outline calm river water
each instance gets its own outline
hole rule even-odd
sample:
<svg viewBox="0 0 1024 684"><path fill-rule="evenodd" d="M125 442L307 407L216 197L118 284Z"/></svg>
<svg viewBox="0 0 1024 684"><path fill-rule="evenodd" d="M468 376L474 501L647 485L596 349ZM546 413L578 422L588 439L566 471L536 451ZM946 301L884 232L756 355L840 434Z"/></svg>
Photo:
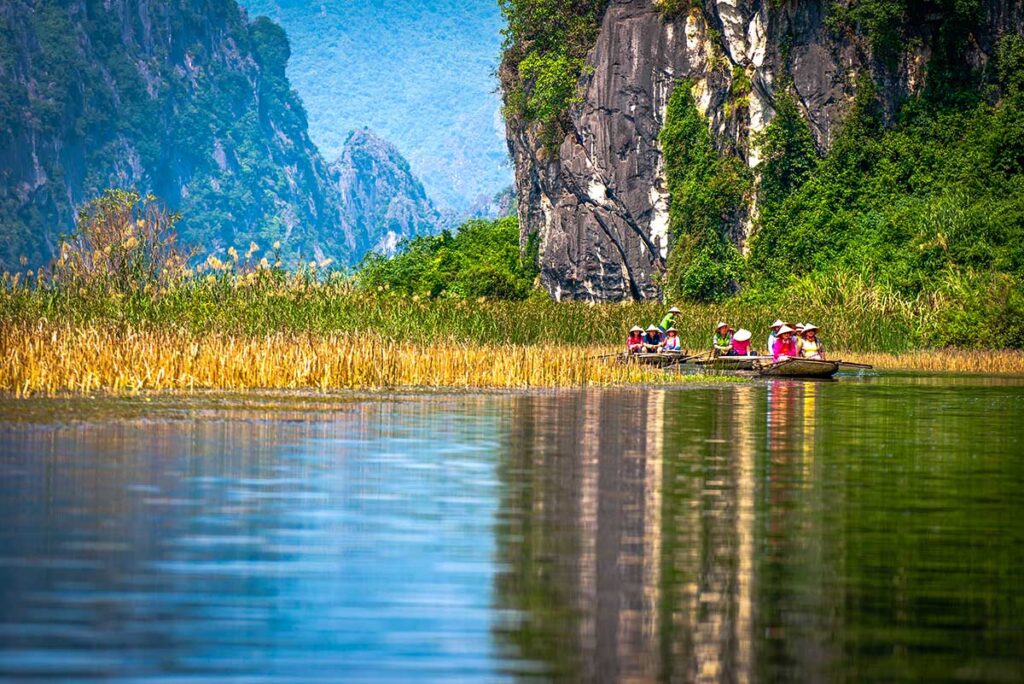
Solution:
<svg viewBox="0 0 1024 684"><path fill-rule="evenodd" d="M785 381L687 389L337 397L278 395L0 403L0 678L270 681L495 681L531 677L575 681L1024 681L1024 380L881 376L822 383Z"/></svg>

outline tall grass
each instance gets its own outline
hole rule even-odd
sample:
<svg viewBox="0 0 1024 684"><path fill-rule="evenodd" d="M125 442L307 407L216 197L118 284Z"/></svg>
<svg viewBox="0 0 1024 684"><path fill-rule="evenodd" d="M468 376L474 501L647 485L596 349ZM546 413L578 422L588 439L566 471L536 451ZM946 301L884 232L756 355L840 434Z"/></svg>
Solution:
<svg viewBox="0 0 1024 684"><path fill-rule="evenodd" d="M657 303L596 304L550 301L546 296L520 301L428 299L360 289L344 274L321 276L309 272L288 274L271 270L243 275L228 273L211 274L159 290L122 293L93 288L78 289L16 286L0 288L0 324L45 321L68 325L167 326L196 333L218 332L237 335L264 335L279 332L300 332L370 334L384 338L420 343L445 340L466 343L538 344L545 343L580 345L623 343L630 326L658 323L668 307ZM816 323L830 347L869 351L903 352L916 347L922 312L900 302L878 302L862 296L837 305L829 297L806 297L781 308L769 303L732 300L721 305L681 304L677 322L683 345L692 350L709 348L714 325L720 319L755 332L754 347L763 347L769 324L777 317Z"/></svg>
<svg viewBox="0 0 1024 684"><path fill-rule="evenodd" d="M198 334L167 328L140 330L102 326L18 325L0 330L0 391L20 396L105 392L118 394L154 390L233 389L364 389L409 387L486 388L548 388L592 385L669 384L723 380L663 373L648 366L618 363L612 358L595 358L608 349L546 343L537 345L432 343L416 344L369 335L284 332L262 335Z"/></svg>

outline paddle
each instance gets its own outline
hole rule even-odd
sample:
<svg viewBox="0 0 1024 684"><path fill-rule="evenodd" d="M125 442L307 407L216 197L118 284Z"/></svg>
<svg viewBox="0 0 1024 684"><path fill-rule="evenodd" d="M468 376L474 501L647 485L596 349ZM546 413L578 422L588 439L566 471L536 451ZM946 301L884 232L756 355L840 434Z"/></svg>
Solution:
<svg viewBox="0 0 1024 684"><path fill-rule="evenodd" d="M852 368L869 369L873 369L873 365L850 362L842 361L836 361L835 363L839 364L840 366L844 366Z"/></svg>

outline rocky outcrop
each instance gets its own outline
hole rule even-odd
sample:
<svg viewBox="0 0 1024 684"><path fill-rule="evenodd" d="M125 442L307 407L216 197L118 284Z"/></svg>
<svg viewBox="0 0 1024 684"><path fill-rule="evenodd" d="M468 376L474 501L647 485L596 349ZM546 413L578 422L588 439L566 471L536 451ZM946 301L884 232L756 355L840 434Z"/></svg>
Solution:
<svg viewBox="0 0 1024 684"><path fill-rule="evenodd" d="M332 183L339 196L342 209L342 223L345 233L356 236L355 253L362 254L371 250L393 255L398 243L408 238L437 232L443 225L442 217L427 195L421 183L413 176L408 163L393 145L363 128L350 134L339 157L329 168Z"/></svg>
<svg viewBox="0 0 1024 684"><path fill-rule="evenodd" d="M435 228L435 210L395 149L370 135L355 134L342 158L330 170L308 135L306 114L285 73L291 47L283 30L264 16L251 21L233 0L180 0L171 4L149 0L11 0L0 3L0 252L0 270L42 264L52 256L61 233L72 232L77 208L109 187L131 187L155 195L183 216L178 229L183 242L205 253L281 240L285 256L355 262L369 249Z"/></svg>
<svg viewBox="0 0 1024 684"><path fill-rule="evenodd" d="M689 80L719 149L738 156L756 170L759 159L755 136L772 120L775 91L783 83L790 85L822 151L829 147L863 73L871 76L886 114L892 118L904 97L922 88L930 55L928 39L913 41L893 65L876 58L864 37L828 26L826 0L775 3L764 0L711 0L668 18L649 0L612 0L604 13L600 32L578 83L582 101L570 110L568 131L555 150L544 149L537 125L513 116L507 122L508 143L514 164L523 243L530 234L540 233L541 280L556 299L612 300L657 298L669 248L669 200L658 139L670 94L680 82ZM1021 30L1021 4L1012 0L985 0L983 28L973 39L969 61L975 66L990 59L998 35L1006 29ZM741 248L756 227L757 198L755 189L731 233ZM935 28L925 22L916 28L925 39Z"/></svg>

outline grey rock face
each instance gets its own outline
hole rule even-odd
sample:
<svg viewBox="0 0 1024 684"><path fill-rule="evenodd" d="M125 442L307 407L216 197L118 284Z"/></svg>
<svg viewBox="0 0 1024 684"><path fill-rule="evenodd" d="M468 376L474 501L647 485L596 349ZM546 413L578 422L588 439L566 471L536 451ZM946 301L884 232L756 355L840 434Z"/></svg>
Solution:
<svg viewBox="0 0 1024 684"><path fill-rule="evenodd" d="M413 176L408 163L394 145L364 129L353 132L346 141L341 155L329 168L331 180L340 198L344 231L354 236L356 253L361 254L371 250L391 254L401 240L436 232L442 225L442 217L428 197L421 183Z"/></svg>
<svg viewBox="0 0 1024 684"><path fill-rule="evenodd" d="M513 117L507 121L507 139L514 164L519 216L524 243L528 235L539 232L542 282L555 298L594 300L659 298L658 274L663 272L669 247L668 196L658 138L672 90L682 80L692 80L699 108L706 116L718 148L738 156L754 169L760 161L754 139L773 117L774 88L784 78L790 82L821 149L827 149L855 91L858 74L872 74L889 117L903 98L921 88L929 55L924 48L909 52L895 69L881 69L862 40L852 35L837 36L826 25L827 0L807 0L778 4L760 0L710 0L681 15L666 20L650 0L613 0L604 15L600 33L579 83L583 102L571 111L569 131L554 156L543 149L536 126ZM1000 31L1021 25L1020 3L1013 0L986 0L987 27L978 40L974 61L987 61ZM755 190L731 234L742 248L756 225L757 199ZM740 75L750 80L750 94L740 99L732 87Z"/></svg>

